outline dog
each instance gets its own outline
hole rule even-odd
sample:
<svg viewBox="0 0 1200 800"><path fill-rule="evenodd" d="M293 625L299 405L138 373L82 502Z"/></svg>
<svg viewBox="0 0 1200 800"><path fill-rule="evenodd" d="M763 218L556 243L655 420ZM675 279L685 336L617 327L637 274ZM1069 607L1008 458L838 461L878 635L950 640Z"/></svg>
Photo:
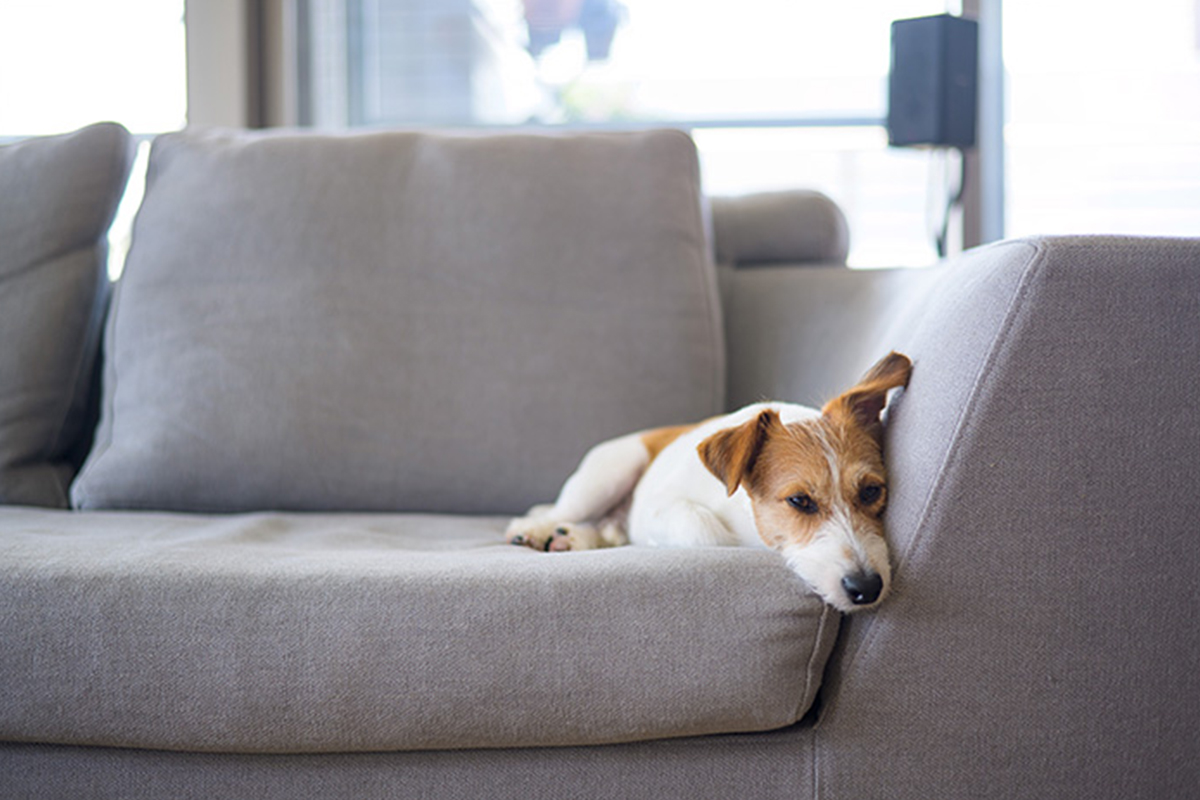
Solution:
<svg viewBox="0 0 1200 800"><path fill-rule="evenodd" d="M780 552L790 567L828 604L845 613L876 607L890 591L891 569L882 520L887 501L886 473L882 453L882 415L890 390L907 385L913 362L894 351L875 364L856 385L831 400L820 410L788 403L759 403L697 424L647 430L607 441L592 448L565 482L554 504L537 506L509 523L505 536L509 543L552 552L592 549L627 544L667 547L726 546L764 546Z"/></svg>

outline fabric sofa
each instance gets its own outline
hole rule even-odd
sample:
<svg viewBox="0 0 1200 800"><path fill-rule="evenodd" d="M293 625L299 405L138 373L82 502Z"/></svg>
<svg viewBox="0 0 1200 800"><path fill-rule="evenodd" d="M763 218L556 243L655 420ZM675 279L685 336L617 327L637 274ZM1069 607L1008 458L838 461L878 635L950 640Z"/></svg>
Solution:
<svg viewBox="0 0 1200 800"><path fill-rule="evenodd" d="M1200 239L1077 237L1009 241L972 251L932 270L847 270L845 218L824 196L800 191L702 202L695 151L682 133L458 135L400 132L341 135L191 131L156 139L128 262L110 302L102 239L123 187L131 150L123 129L102 125L0 149L0 798L467 797L845 798L1186 797L1200 784L1200 553L1198 530ZM841 618L808 592L773 553L746 549L615 550L547 555L502 544L504 518L550 496L587 446L617 433L700 417L766 397L818 404L891 348L910 354L916 368L886 419L894 593L877 611Z"/></svg>

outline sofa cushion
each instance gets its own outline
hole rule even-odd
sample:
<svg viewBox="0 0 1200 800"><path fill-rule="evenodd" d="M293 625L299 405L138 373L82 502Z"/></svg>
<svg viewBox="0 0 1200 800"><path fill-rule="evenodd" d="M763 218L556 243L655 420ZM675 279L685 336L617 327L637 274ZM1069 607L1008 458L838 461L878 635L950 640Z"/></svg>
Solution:
<svg viewBox="0 0 1200 800"><path fill-rule="evenodd" d="M849 251L849 230L845 215L837 204L824 194L809 189L756 193L740 196L712 197L711 204L714 245L717 262L728 265L759 266L777 264L844 265Z"/></svg>
<svg viewBox="0 0 1200 800"><path fill-rule="evenodd" d="M126 181L130 158L129 134L120 126L105 122L67 135L36 138L0 148L0 504L24 504L66 507L84 421L107 289L105 236Z"/></svg>
<svg viewBox="0 0 1200 800"><path fill-rule="evenodd" d="M326 752L592 744L783 727L799 719L811 704L838 627L839 616L818 601L772 551L739 548L651 549L633 547L550 555L502 543L503 519L425 515L248 515L232 517L0 508L0 740L232 752Z"/></svg>
<svg viewBox="0 0 1200 800"><path fill-rule="evenodd" d="M715 276L704 237L694 145L678 131L617 134L461 136L396 132L351 135L253 134L207 131L164 135L153 146L144 202L108 329L104 403L95 449L73 491L79 507L227 511L271 509L512 513L550 498L587 448L603 439L646 427L696 419L720 411L724 386Z"/></svg>

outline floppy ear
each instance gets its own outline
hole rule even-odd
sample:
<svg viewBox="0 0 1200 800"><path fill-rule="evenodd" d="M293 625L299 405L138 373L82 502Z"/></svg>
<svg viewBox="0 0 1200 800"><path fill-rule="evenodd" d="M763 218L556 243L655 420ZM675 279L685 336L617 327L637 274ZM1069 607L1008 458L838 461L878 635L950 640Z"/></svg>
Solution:
<svg viewBox="0 0 1200 800"><path fill-rule="evenodd" d="M880 416L887 402L887 394L891 389L906 385L911 374L912 362L907 356L893 351L876 363L856 385L827 403L821 411L825 416L838 421L852 423L864 428L877 439L881 437Z"/></svg>
<svg viewBox="0 0 1200 800"><path fill-rule="evenodd" d="M723 430L713 434L700 443L697 448L700 459L707 469L725 485L728 495L732 495L742 483L747 481L764 443L775 426L782 426L777 412L769 409L763 411L756 417L736 427Z"/></svg>

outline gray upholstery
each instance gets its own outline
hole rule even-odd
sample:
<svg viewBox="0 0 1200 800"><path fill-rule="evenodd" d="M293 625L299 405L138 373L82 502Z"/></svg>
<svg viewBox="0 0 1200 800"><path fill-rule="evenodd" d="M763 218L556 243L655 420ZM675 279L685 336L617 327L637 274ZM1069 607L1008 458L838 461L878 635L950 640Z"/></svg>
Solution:
<svg viewBox="0 0 1200 800"><path fill-rule="evenodd" d="M1197 538L1200 499L1194 467L1200 454L1200 334L1200 239L1079 237L1008 242L968 254L944 275L923 306L921 317L895 341L915 358L913 380L891 415L887 444L892 478L888 524L896 559L894 594L879 614L850 620L831 671L817 739L817 768L824 797L974 797L1151 798L1191 796L1200 784L1200 671L1193 668L1200 656L1200 549Z"/></svg>
<svg viewBox="0 0 1200 800"><path fill-rule="evenodd" d="M715 254L718 263L747 266L775 264L793 264L844 265L849 251L849 229L844 213L830 198L819 192L808 190L790 190L734 196L714 197L710 200Z"/></svg>
<svg viewBox="0 0 1200 800"><path fill-rule="evenodd" d="M548 499L591 444L629 431L703 418L720 410L725 387L716 284L702 221L696 153L690 139L673 130L630 134L461 136L393 132L364 135L245 134L211 131L168 134L155 141L133 245L114 303L106 343L105 393L97 444L72 492L80 508L141 508L223 512L260 509L435 511L462 513L515 513Z"/></svg>
<svg viewBox="0 0 1200 800"><path fill-rule="evenodd" d="M220 517L141 513L77 513L0 507L0 561L9 571L0 583L0 740L226 752L348 752L594 744L785 727L801 718L812 703L838 626L838 615L812 595L776 554L763 550L724 548L674 550L630 548L549 555L503 543L503 519L441 515L255 515Z"/></svg>
<svg viewBox="0 0 1200 800"><path fill-rule="evenodd" d="M932 268L868 270L797 268L793 266L761 269L720 268L724 316L729 352L727 393L731 409L766 399L782 398L817 407L854 383L874 361L890 350L923 311L924 297L942 270Z"/></svg>
<svg viewBox="0 0 1200 800"><path fill-rule="evenodd" d="M296 800L300 798L345 798L349 800L393 800L411 798L449 798L453 800L610 800L614 798L681 800L760 798L803 799L813 797L814 777L811 755L812 727L802 726L771 734L696 737L594 747L281 755L196 753L0 743L0 768L11 796L23 800L99 798L126 800L238 800Z"/></svg>
<svg viewBox="0 0 1200 800"><path fill-rule="evenodd" d="M84 428L107 286L105 237L126 181L130 159L129 135L121 126L106 122L70 134L36 139L0 147L0 503L66 507L81 438L90 439L91 431Z"/></svg>
<svg viewBox="0 0 1200 800"><path fill-rule="evenodd" d="M753 270L742 248L720 280L733 404L770 395L812 403L841 388L889 348L914 357L913 379L888 408L885 449L891 477L886 523L895 561L893 592L877 611L844 618L813 705L797 723L823 659L824 635L812 603L770 553L737 550L639 551L546 555L501 546L495 517L261 513L221 516L5 508L0 522L0 797L384 798L738 797L825 800L964 798L1189 798L1200 784L1200 627L1200 548L1197 544L1200 357L1200 239L1072 237L1011 241L970 252L935 270L857 273L777 264ZM187 215L155 222L139 220L141 236L164 236ZM556 344L543 330L540 340L512 339L526 356ZM532 747L545 729L578 743L571 747ZM495 421L511 423L511 398L487 406ZM189 339L177 347L184 362L203 350ZM769 728L758 732L692 735L703 730ZM686 360L703 361L687 343L674 342ZM623 189L592 175L611 199ZM238 445L230 433L213 447Z"/></svg>

